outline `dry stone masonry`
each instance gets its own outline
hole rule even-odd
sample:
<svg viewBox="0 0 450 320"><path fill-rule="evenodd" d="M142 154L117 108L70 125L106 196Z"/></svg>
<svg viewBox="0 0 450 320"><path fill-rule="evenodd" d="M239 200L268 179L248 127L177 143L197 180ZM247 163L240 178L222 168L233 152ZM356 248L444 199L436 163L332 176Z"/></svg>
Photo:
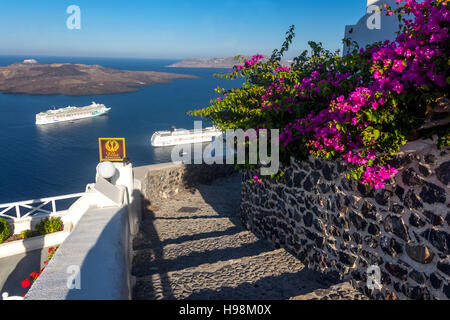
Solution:
<svg viewBox="0 0 450 320"><path fill-rule="evenodd" d="M152 166L145 175L143 190L151 190L153 186L146 183L154 183L152 192L148 193L144 203L140 231L133 243L134 255L132 273L136 278L136 284L133 291L133 299L240 300L265 300L269 299L322 300L336 299L340 300L367 299L367 297L351 287L349 282L337 283L330 281L323 274L306 270L305 266L294 256L282 248L275 249L268 243L244 228L240 221L239 209L241 194L241 177L238 173L224 177L229 170L224 166L208 169L201 165L180 166L171 165L163 167ZM219 176L223 178L213 181L212 179ZM196 172L197 177L187 174ZM166 178L172 185L163 182ZM203 181L191 187L197 181Z"/></svg>
<svg viewBox="0 0 450 320"><path fill-rule="evenodd" d="M205 164L189 165L181 165L171 164L166 167L160 168L157 166L150 166L154 169L150 169L146 172L143 183L143 193L146 199L151 201L155 199L168 199L184 190L193 188L199 184L208 184L216 179L228 176L234 172L234 167L231 165L220 165L216 164L210 165Z"/></svg>
<svg viewBox="0 0 450 320"><path fill-rule="evenodd" d="M339 279L349 279L354 286L373 298L380 299L450 299L450 192L450 147L438 150L432 140L417 140L406 145L393 163L400 171L386 188L376 190L346 178L347 166L341 162L313 159L303 162L291 161L291 165L286 171L285 177L277 183L272 180L266 180L260 185L250 183L255 172L247 172L243 174L241 216L244 225L259 236L271 241L276 247L285 247L311 269L324 272ZM374 265L380 268L381 290L369 289L367 285L368 267Z"/></svg>

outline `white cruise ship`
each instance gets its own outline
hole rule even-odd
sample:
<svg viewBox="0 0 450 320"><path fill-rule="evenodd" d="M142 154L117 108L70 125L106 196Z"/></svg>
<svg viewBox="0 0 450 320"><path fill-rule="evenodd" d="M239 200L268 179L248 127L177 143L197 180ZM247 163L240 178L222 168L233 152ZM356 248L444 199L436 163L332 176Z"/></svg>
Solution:
<svg viewBox="0 0 450 320"><path fill-rule="evenodd" d="M48 124L62 122L67 121L71 121L79 119L94 117L102 115L107 114L111 108L108 108L104 105L93 102L91 105L83 107L76 107L70 106L53 110L42 112L36 115L36 124L42 125L43 124Z"/></svg>
<svg viewBox="0 0 450 320"><path fill-rule="evenodd" d="M156 147L171 146L182 144L186 144L208 142L212 141L213 137L222 136L223 133L219 130L213 127L208 127L201 130L194 130L178 129L174 128L169 131L158 131L153 134L151 138L151 142L152 146Z"/></svg>

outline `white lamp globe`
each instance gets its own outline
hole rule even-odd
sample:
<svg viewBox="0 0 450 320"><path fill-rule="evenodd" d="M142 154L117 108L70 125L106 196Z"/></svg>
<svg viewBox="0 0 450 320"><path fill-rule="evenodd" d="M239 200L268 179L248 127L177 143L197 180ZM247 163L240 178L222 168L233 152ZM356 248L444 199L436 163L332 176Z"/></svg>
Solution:
<svg viewBox="0 0 450 320"><path fill-rule="evenodd" d="M106 179L109 179L113 177L116 171L116 169L113 163L108 161L104 162L101 162L98 166L98 172L100 176Z"/></svg>

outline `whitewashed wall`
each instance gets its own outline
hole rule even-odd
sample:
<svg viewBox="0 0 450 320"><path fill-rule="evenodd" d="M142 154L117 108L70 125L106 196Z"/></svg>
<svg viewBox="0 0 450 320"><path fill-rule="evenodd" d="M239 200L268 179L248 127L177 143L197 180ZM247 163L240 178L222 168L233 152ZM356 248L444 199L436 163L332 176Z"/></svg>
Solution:
<svg viewBox="0 0 450 320"><path fill-rule="evenodd" d="M360 48L363 48L367 45L378 41L393 40L396 38L396 33L399 29L399 23L396 16L386 16L384 12L381 12L379 19L379 24L376 28L370 29L375 24L374 11L369 8L374 5L379 6L386 4L396 8L397 6L396 0L367 0L367 3L365 15L354 25L346 25L344 38L357 42ZM353 46L348 47L345 43L344 45L343 52L346 53L353 49Z"/></svg>

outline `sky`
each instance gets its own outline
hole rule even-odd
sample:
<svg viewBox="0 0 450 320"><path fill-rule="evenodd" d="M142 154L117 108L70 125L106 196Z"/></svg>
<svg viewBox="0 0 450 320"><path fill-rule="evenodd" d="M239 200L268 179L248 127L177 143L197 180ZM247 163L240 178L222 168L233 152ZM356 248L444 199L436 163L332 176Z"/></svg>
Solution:
<svg viewBox="0 0 450 320"><path fill-rule="evenodd" d="M70 0L0 0L0 55L70 56L180 59L189 58L227 57L240 54L249 55L258 53L267 55L280 46L290 25L296 25L296 36L286 58L290 59L306 49L308 40L321 41L328 50L342 49L345 25L355 24L365 14L366 0L221 0L141 0ZM76 5L80 8L81 18L81 29L67 29L66 22L70 15L66 11L70 5Z"/></svg>

